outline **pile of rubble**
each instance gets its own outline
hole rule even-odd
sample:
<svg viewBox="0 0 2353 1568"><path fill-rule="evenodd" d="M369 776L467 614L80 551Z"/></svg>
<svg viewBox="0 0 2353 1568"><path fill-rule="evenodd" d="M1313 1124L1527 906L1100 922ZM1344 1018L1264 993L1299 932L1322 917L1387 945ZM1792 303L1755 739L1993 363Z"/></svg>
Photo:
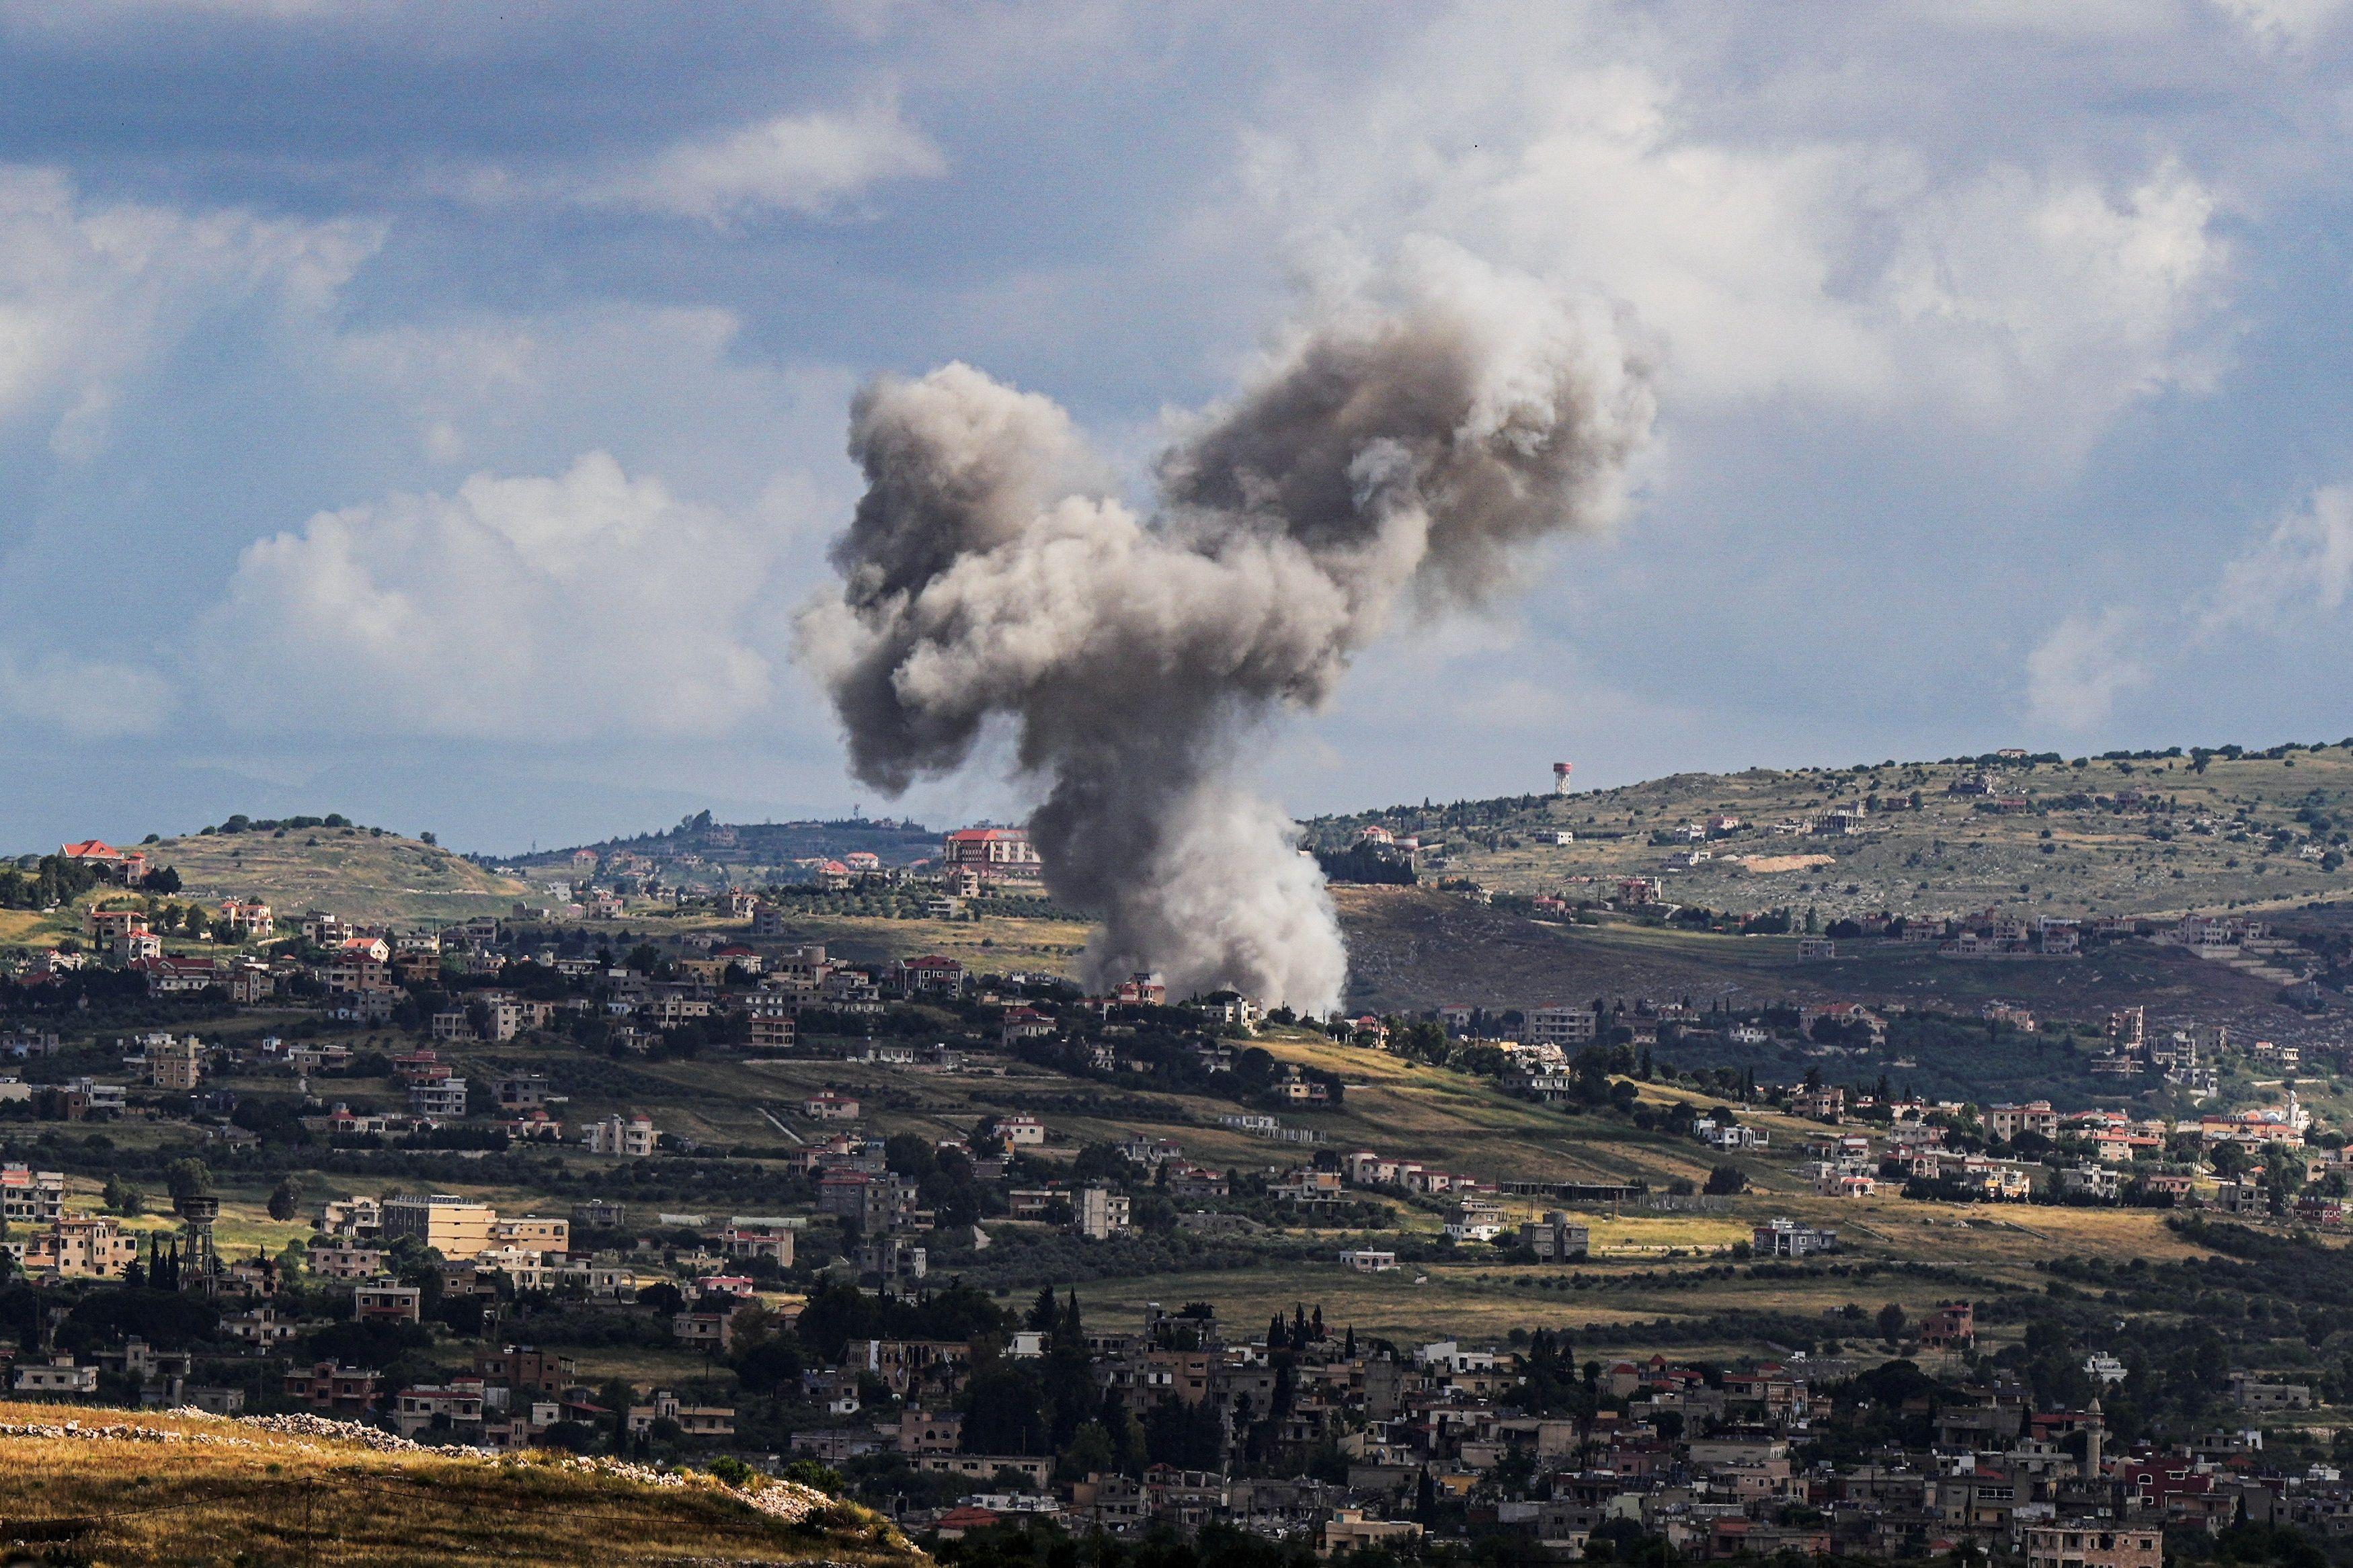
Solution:
<svg viewBox="0 0 2353 1568"><path fill-rule="evenodd" d="M710 1475L599 1457L566 1456L539 1460L565 1469L659 1488L712 1487L722 1489L757 1510L786 1522L797 1523L828 1506L831 1500L824 1493L796 1482L756 1475L745 1489L728 1488Z"/></svg>
<svg viewBox="0 0 2353 1568"><path fill-rule="evenodd" d="M0 1437L20 1437L105 1442L188 1443L216 1447L254 1447L259 1445L225 1433L192 1432L139 1425L87 1423L73 1420L61 1423L0 1423Z"/></svg>
<svg viewBox="0 0 2353 1568"><path fill-rule="evenodd" d="M332 1420L307 1413L238 1417L238 1424L279 1435L354 1443L375 1452L428 1452L426 1447L377 1428L357 1423Z"/></svg>

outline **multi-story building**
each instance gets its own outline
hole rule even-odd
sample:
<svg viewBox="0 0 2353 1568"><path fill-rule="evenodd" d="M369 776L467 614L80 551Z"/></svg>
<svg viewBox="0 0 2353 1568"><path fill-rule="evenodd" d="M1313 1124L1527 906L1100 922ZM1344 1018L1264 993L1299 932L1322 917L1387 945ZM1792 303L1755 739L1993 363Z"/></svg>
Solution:
<svg viewBox="0 0 2353 1568"><path fill-rule="evenodd" d="M945 868L969 870L985 880L1035 882L1042 876L1042 864L1025 830L1017 828L968 828L948 832L943 842L942 864Z"/></svg>
<svg viewBox="0 0 2353 1568"><path fill-rule="evenodd" d="M470 1258L491 1246L491 1228L498 1217L491 1206L461 1197L448 1194L398 1195L383 1201L381 1207L382 1236L387 1244L410 1236L449 1260Z"/></svg>
<svg viewBox="0 0 2353 1568"><path fill-rule="evenodd" d="M487 1385L558 1394L577 1381L574 1360L529 1347L509 1344L494 1350L483 1346L474 1351L474 1377Z"/></svg>
<svg viewBox="0 0 2353 1568"><path fill-rule="evenodd" d="M422 1292L419 1287L372 1282L356 1284L353 1295L353 1317L356 1321L418 1322L421 1319Z"/></svg>
<svg viewBox="0 0 2353 1568"><path fill-rule="evenodd" d="M371 1279L384 1272L385 1252L379 1247L323 1244L311 1247L305 1257L311 1273L319 1278L347 1280Z"/></svg>
<svg viewBox="0 0 2353 1568"><path fill-rule="evenodd" d="M2157 1524L2131 1527L2113 1519L2057 1521L2029 1524L2024 1531L2027 1568L2160 1568L2164 1558L2162 1531Z"/></svg>
<svg viewBox="0 0 2353 1568"><path fill-rule="evenodd" d="M1549 1005L1534 1008L1526 1014L1525 1035L1528 1045L1556 1047L1565 1050L1580 1048L1593 1044L1598 1037L1598 1015L1589 1007L1567 1005Z"/></svg>
<svg viewBox="0 0 2353 1568"><path fill-rule="evenodd" d="M1072 1228L1079 1236L1091 1240L1104 1240L1114 1233L1127 1231L1131 1222L1131 1199L1098 1185L1082 1189L1074 1194L1072 1205Z"/></svg>
<svg viewBox="0 0 2353 1568"><path fill-rule="evenodd" d="M21 1163L0 1166L0 1216L11 1225L48 1226L63 1216L65 1181L62 1172L33 1170Z"/></svg>
<svg viewBox="0 0 2353 1568"><path fill-rule="evenodd" d="M326 1413L354 1416L366 1414L374 1405L378 1394L378 1373L373 1371L340 1366L332 1362L321 1362L308 1368L289 1371L283 1378L283 1394Z"/></svg>
<svg viewBox="0 0 2353 1568"><path fill-rule="evenodd" d="M563 1218L527 1215L510 1218L494 1218L489 1234L494 1247L532 1254L565 1253L569 1251L570 1221Z"/></svg>
<svg viewBox="0 0 2353 1568"><path fill-rule="evenodd" d="M149 1044L145 1054L151 1082L155 1089L168 1092L191 1092L197 1088L203 1071L204 1051L196 1037L172 1037L168 1036Z"/></svg>
<svg viewBox="0 0 2353 1568"><path fill-rule="evenodd" d="M467 1114L469 1086L465 1079L452 1077L414 1083L408 1089L409 1110L414 1114L437 1120L459 1120Z"/></svg>
<svg viewBox="0 0 2353 1568"><path fill-rule="evenodd" d="M649 1118L642 1113L634 1113L626 1118L616 1115L587 1124L585 1141L588 1152L630 1158L649 1158L658 1147L659 1134Z"/></svg>
<svg viewBox="0 0 2353 1568"><path fill-rule="evenodd" d="M140 1240L105 1216L74 1215L58 1216L47 1228L0 1243L26 1273L65 1279L83 1278L121 1279L140 1256Z"/></svg>

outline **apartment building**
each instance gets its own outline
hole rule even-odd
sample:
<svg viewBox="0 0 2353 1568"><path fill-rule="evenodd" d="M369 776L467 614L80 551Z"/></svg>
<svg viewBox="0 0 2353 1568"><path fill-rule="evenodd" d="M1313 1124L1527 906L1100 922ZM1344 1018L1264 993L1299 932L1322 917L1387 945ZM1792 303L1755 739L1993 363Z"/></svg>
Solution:
<svg viewBox="0 0 2353 1568"><path fill-rule="evenodd" d="M494 1209L478 1202L449 1194L394 1196L382 1202L382 1237L388 1243L411 1236L448 1259L471 1258L492 1245L492 1228L498 1217Z"/></svg>

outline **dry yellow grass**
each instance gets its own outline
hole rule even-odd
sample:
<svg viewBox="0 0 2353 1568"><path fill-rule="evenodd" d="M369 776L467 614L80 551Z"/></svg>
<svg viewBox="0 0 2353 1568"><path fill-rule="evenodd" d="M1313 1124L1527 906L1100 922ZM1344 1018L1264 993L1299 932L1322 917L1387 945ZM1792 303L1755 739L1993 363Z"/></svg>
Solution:
<svg viewBox="0 0 2353 1568"><path fill-rule="evenodd" d="M423 1563L636 1564L719 1559L731 1563L848 1562L875 1567L923 1561L893 1531L863 1512L838 1510L803 1525L760 1511L705 1475L664 1486L574 1465L544 1454L498 1459L415 1451L378 1452L352 1442L272 1434L238 1422L20 1404L0 1405L0 1539L84 1563L400 1565ZM80 1429L67 1436L26 1434L69 1422Z"/></svg>

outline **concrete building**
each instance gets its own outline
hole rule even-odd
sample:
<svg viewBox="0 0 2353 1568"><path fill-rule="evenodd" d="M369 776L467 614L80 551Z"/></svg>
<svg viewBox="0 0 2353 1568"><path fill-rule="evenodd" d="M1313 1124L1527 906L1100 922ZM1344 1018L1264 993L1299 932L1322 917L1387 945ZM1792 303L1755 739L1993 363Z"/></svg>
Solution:
<svg viewBox="0 0 2353 1568"><path fill-rule="evenodd" d="M1761 1257L1800 1258L1838 1250L1837 1231L1831 1229L1808 1226L1784 1218L1776 1218L1754 1228L1752 1244L1755 1253Z"/></svg>
<svg viewBox="0 0 2353 1568"><path fill-rule="evenodd" d="M466 1079L446 1078L412 1084L408 1090L409 1109L414 1114L437 1120L461 1120L467 1113L469 1087Z"/></svg>
<svg viewBox="0 0 2353 1568"><path fill-rule="evenodd" d="M195 1036L177 1037L167 1037L148 1044L146 1056L152 1087L165 1092L189 1092L196 1089L202 1074L203 1048Z"/></svg>
<svg viewBox="0 0 2353 1568"><path fill-rule="evenodd" d="M1072 1228L1077 1234L1089 1240L1104 1240L1114 1233L1127 1231L1131 1222L1131 1199L1100 1186L1090 1186L1074 1194Z"/></svg>
<svg viewBox="0 0 2353 1568"><path fill-rule="evenodd" d="M385 1200L382 1205L382 1236L388 1244L410 1235L448 1259L471 1258L492 1246L492 1227L499 1217L491 1206L451 1194L402 1195Z"/></svg>
<svg viewBox="0 0 2353 1568"><path fill-rule="evenodd" d="M1589 1231L1587 1226L1575 1222L1564 1212L1553 1211L1546 1214L1541 1221L1523 1223L1518 1231L1520 1244L1532 1249L1540 1260L1553 1261L1587 1257L1589 1249Z"/></svg>
<svg viewBox="0 0 2353 1568"><path fill-rule="evenodd" d="M2030 1524L2024 1531L2027 1568L2163 1568L2162 1530L2154 1524L2132 1528L2106 1519L2065 1521Z"/></svg>
<svg viewBox="0 0 2353 1568"><path fill-rule="evenodd" d="M629 1158L649 1157L658 1146L659 1134L649 1118L642 1113L633 1113L626 1118L617 1115L588 1123L586 1137L586 1149L592 1153Z"/></svg>

